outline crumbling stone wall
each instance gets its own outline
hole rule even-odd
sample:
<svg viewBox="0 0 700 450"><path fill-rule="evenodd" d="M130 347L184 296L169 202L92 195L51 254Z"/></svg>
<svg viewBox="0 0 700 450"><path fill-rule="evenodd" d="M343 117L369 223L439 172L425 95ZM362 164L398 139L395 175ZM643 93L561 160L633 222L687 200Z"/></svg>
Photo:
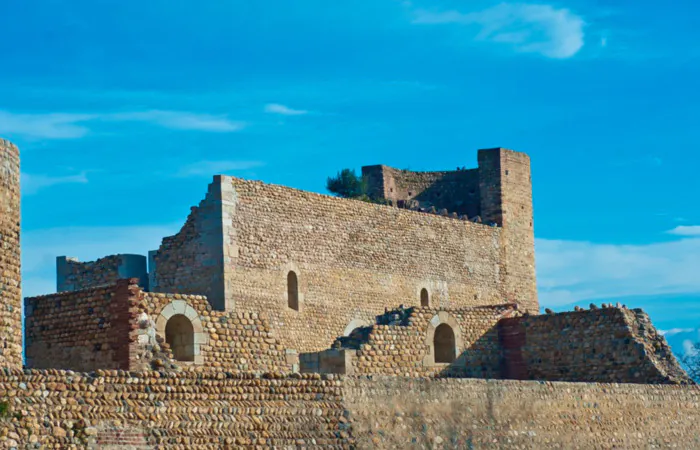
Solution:
<svg viewBox="0 0 700 450"><path fill-rule="evenodd" d="M390 311L378 317L375 325L359 328L346 337L340 337L335 341L331 350L300 355L302 372L315 368L319 371L371 376L376 374L417 377L434 375L491 378L500 378L501 355L497 325L501 318L515 313L514 305L496 305L487 307L441 310L425 307L418 307ZM443 323L454 332L455 360L449 363L435 362L435 330Z"/></svg>
<svg viewBox="0 0 700 450"><path fill-rule="evenodd" d="M124 254L105 256L95 261L83 262L78 261L77 258L62 256L57 257L57 292L73 291L116 283L119 279L139 278L139 283L143 288L148 289L148 278L147 259L144 255Z"/></svg>
<svg viewBox="0 0 700 450"><path fill-rule="evenodd" d="M614 382L637 383L691 383L690 379L680 367L664 338L656 330L644 311L613 307L598 309L504 319L498 324L505 358L504 376L508 378L557 381Z"/></svg>
<svg viewBox="0 0 700 450"><path fill-rule="evenodd" d="M0 139L0 338L0 367L22 367L21 290L20 226L20 164L19 151L16 146L8 141Z"/></svg>
<svg viewBox="0 0 700 450"><path fill-rule="evenodd" d="M55 370L45 371L15 371L0 372L0 402L10 406L0 422L0 440L10 448L23 448L26 443L39 448L100 448L110 445L120 448L180 448L214 449L225 448L279 448L312 447L350 449L350 437L342 403L342 380L317 375L293 376L258 375L211 371L203 373L133 372L101 370L88 374Z"/></svg>
<svg viewBox="0 0 700 450"><path fill-rule="evenodd" d="M415 201L422 207L429 208L433 206L438 210L445 209L450 213L454 212L473 218L480 215L481 205L479 187L479 169L429 172L416 172L408 170L402 170L383 165L361 167L363 178L367 183L368 195L373 198L390 200L394 205Z"/></svg>
<svg viewBox="0 0 700 450"><path fill-rule="evenodd" d="M431 448L456 449L561 449L581 450L596 449L700 448L700 387L692 386L547 382L442 378L434 379L373 376L369 378L344 378L344 406L348 409L352 432L358 448L387 449L408 449Z"/></svg>

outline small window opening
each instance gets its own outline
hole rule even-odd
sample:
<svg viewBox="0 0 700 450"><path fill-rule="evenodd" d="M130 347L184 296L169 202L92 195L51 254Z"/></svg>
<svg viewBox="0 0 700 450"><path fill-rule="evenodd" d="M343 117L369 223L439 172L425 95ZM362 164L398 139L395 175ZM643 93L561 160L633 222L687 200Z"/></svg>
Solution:
<svg viewBox="0 0 700 450"><path fill-rule="evenodd" d="M171 317L167 322L165 331L166 337L166 341L169 345L173 353L174 359L178 361L194 361L194 329L190 320L185 315L179 314Z"/></svg>
<svg viewBox="0 0 700 450"><path fill-rule="evenodd" d="M456 357L455 340L454 332L450 326L443 323L436 328L434 338L434 354L436 363L450 363L454 361Z"/></svg>
<svg viewBox="0 0 700 450"><path fill-rule="evenodd" d="M296 274L294 271L290 271L287 276L288 300L288 307L296 311L300 310L299 309L298 279Z"/></svg>
<svg viewBox="0 0 700 450"><path fill-rule="evenodd" d="M506 169L505 171L505 175L509 175L509 170Z"/></svg>
<svg viewBox="0 0 700 450"><path fill-rule="evenodd" d="M430 306L429 298L429 294L427 290L428 289L423 288L420 293L420 296L421 306L426 307Z"/></svg>
<svg viewBox="0 0 700 450"><path fill-rule="evenodd" d="M390 190L390 193L393 193L393 188L388 189Z"/></svg>

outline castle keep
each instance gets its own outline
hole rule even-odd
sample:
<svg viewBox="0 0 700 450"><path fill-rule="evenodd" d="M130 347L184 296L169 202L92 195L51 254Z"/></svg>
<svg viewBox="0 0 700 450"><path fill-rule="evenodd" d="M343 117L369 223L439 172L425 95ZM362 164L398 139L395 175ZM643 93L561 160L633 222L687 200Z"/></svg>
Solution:
<svg viewBox="0 0 700 450"><path fill-rule="evenodd" d="M10 448L126 447L135 448L506 448L700 448L700 390L679 366L667 344L643 311L609 304L569 312L540 314L536 291L530 159L524 154L500 148L478 151L478 168L443 172L413 172L382 166L365 166L362 171L372 202L338 198L216 174L202 201L190 213L180 231L147 255L116 254L88 262L57 255L57 293L24 299L24 362L22 358L19 228L19 152L15 146L0 139L0 443Z"/></svg>

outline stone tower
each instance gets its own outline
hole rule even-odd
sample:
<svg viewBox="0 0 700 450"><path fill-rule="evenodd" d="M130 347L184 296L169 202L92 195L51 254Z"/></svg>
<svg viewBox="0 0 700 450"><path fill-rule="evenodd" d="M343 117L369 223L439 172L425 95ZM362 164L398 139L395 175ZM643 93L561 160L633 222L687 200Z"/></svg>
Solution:
<svg viewBox="0 0 700 450"><path fill-rule="evenodd" d="M501 148L479 150L478 155L480 202L482 219L487 223L495 223L502 227L501 253L505 268L501 275L507 300L516 302L532 314L539 314L539 307L536 288L532 190L530 160L527 154Z"/></svg>
<svg viewBox="0 0 700 450"><path fill-rule="evenodd" d="M19 151L17 147L8 141L0 139L0 367L17 368L22 368L22 338L21 313L22 309L20 259L20 168Z"/></svg>

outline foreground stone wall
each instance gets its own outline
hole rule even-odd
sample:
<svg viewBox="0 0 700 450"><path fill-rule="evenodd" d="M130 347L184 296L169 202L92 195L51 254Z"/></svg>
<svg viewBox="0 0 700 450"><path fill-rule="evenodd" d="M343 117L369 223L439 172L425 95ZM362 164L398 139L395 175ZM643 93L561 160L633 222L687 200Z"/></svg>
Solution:
<svg viewBox="0 0 700 450"><path fill-rule="evenodd" d="M416 379L374 376L370 378L345 379L344 406L349 410L353 436L359 448L387 449L404 448L509 449L589 449L700 448L700 388L692 386L609 384L461 379Z"/></svg>
<svg viewBox="0 0 700 450"><path fill-rule="evenodd" d="M103 371L87 374L51 370L47 371L0 371L0 403L7 408L0 419L0 444L10 448L52 448L106 448L130 445L134 448L210 449L229 448L291 448L296 447L342 449L350 448L348 428L342 404L342 381L317 375L289 377L242 375L220 372L200 373L188 372L180 373Z"/></svg>
<svg viewBox="0 0 700 450"><path fill-rule="evenodd" d="M20 367L22 363L22 322L20 235L20 161L18 148L10 142L0 138L0 338L0 367Z"/></svg>
<svg viewBox="0 0 700 450"><path fill-rule="evenodd" d="M503 319L499 325L505 360L506 377L516 379L644 383L690 383L690 379L680 367L665 339L653 326L647 314L642 311L615 307L606 307L601 309L587 310L545 315Z"/></svg>
<svg viewBox="0 0 700 450"><path fill-rule="evenodd" d="M237 372L288 372L291 368L286 359L285 349L270 331L268 322L264 315L214 311L204 296L144 292L138 284L139 279L126 279L109 286L24 299L27 318L25 323L27 367L41 369L57 368L84 371L107 369L140 370L150 368L157 362L157 367L169 367L172 362L178 368L198 371L215 369ZM184 316L192 328L191 339L187 344L195 356L191 361L169 361L177 355L170 352L167 329L169 318Z"/></svg>

